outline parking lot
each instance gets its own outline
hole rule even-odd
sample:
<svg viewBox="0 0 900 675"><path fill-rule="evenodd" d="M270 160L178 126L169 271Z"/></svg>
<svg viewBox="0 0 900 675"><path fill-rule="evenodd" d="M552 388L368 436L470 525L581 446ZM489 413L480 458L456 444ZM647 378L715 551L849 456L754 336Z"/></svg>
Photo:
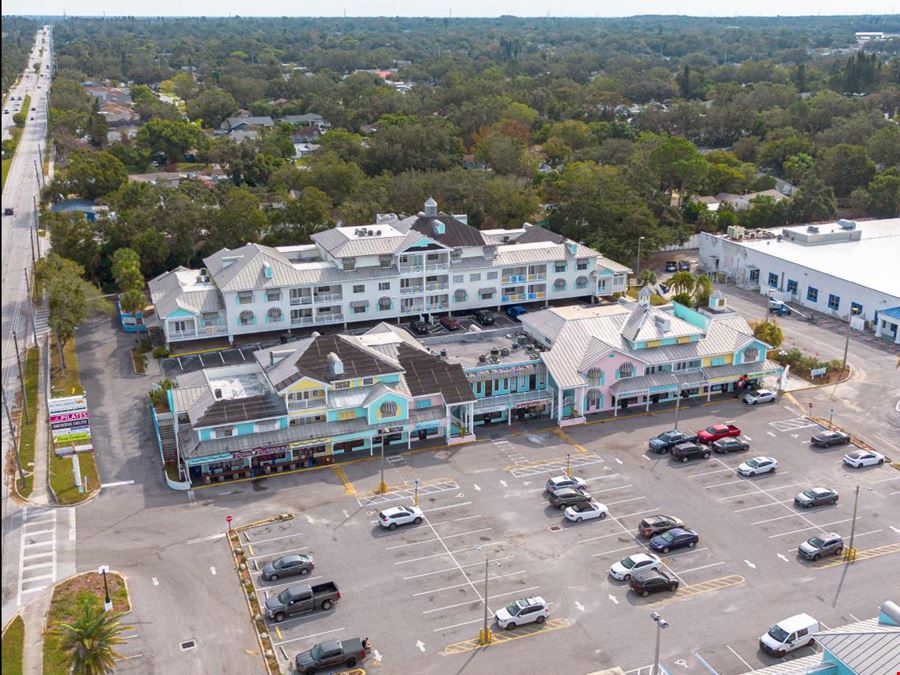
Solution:
<svg viewBox="0 0 900 675"><path fill-rule="evenodd" d="M648 614L658 610L671 625L663 636L662 661L670 672L738 673L778 662L758 651L757 638L775 622L805 610L829 627L874 615L889 592L885 584L900 552L900 473L890 465L853 470L840 463L847 447L816 451L807 444L817 427L783 402L751 409L729 400L682 411L681 428L699 429L713 422L734 421L751 441L751 450L682 464L646 451L647 438L671 427L671 416L644 416L561 430L512 425L512 434L485 432L475 445L407 454L386 464L387 495L374 494L380 467L377 461L345 465L341 483L324 485L315 473L279 479L292 482L278 496L308 495L295 520L248 532L251 569L287 552L313 555L317 568L301 582L336 581L343 597L332 610L286 620L271 627L281 663L326 638L369 637L373 652L364 667L389 673L550 669L564 657L568 669L585 673L617 665L634 674L646 670L652 659L655 630ZM638 521L654 513L677 515L701 535L697 547L674 550L662 557L665 572L681 582L678 591L639 597L606 573L615 561L647 549L647 540L637 535ZM549 476L564 473L567 462L597 500L609 506L610 518L572 523L547 502L543 484ZM495 628L495 644L484 650L476 642L483 619L485 594L490 614L517 598L538 595L550 602L550 618L541 627L533 624L506 631ZM833 530L849 540L855 485L860 485L855 541L859 559L849 566L833 556L814 563L797 557L797 545L814 534ZM395 505L411 505L417 492L425 521L387 532L377 524L377 511ZM794 494L813 486L833 487L841 494L838 504L801 510L793 505ZM777 472L744 479L734 472L741 461L763 453L779 460ZM261 583L252 569L261 600L292 582ZM809 655L808 646L784 658Z"/></svg>

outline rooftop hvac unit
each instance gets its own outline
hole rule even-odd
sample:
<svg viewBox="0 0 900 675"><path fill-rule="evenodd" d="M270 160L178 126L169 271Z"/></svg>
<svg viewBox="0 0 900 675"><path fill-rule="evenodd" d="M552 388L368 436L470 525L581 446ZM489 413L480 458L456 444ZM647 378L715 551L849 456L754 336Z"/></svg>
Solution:
<svg viewBox="0 0 900 675"><path fill-rule="evenodd" d="M842 219L838 219L837 223L842 229L847 230L855 230L857 226L856 222L852 220Z"/></svg>
<svg viewBox="0 0 900 675"><path fill-rule="evenodd" d="M732 239L743 239L745 235L745 228L741 226L729 226L727 229L727 236Z"/></svg>
<svg viewBox="0 0 900 675"><path fill-rule="evenodd" d="M816 226L811 225L807 227L807 233L814 234L818 234L820 230L817 226Z"/></svg>

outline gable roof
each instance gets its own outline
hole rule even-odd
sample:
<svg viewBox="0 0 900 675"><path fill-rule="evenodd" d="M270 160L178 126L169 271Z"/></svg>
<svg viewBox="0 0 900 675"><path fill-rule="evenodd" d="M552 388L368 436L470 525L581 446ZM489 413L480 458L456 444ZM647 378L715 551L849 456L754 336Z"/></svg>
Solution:
<svg viewBox="0 0 900 675"><path fill-rule="evenodd" d="M212 285L204 283L195 283L199 276L199 272L180 266L172 271L165 272L148 282L151 298L158 317L164 318L176 310L181 309L197 314L221 310L224 306L220 294Z"/></svg>
<svg viewBox="0 0 900 675"><path fill-rule="evenodd" d="M446 404L451 405L473 401L475 397L462 365L447 362L423 350L414 348L404 342L397 346L398 357L405 372L406 384L412 396L421 396L438 393L442 394Z"/></svg>
<svg viewBox="0 0 900 675"><path fill-rule="evenodd" d="M293 283L298 271L281 252L274 248L253 243L233 250L223 248L204 259L205 266L221 291L233 291L266 288L270 287L277 288ZM271 277L265 274L265 269L268 264L272 271Z"/></svg>
<svg viewBox="0 0 900 675"><path fill-rule="evenodd" d="M320 381L328 383L337 381L399 372L400 367L378 352L368 349L343 335L323 335L315 337L297 357L287 357L292 360L296 375L291 375L288 379L295 381L301 377L308 376ZM343 373L339 375L332 374L328 360L328 353L335 353L343 362ZM277 390L284 389L286 382L273 383Z"/></svg>
<svg viewBox="0 0 900 675"><path fill-rule="evenodd" d="M410 228L435 240L448 247L463 247L482 246L488 243L480 231L473 227L451 216L441 213L434 217L421 215L416 216ZM441 233L441 223L444 227Z"/></svg>
<svg viewBox="0 0 900 675"><path fill-rule="evenodd" d="M243 398L227 399L215 399L213 393L207 389L188 410L188 415L192 425L196 428L222 425L287 415L286 402L278 394L270 393Z"/></svg>
<svg viewBox="0 0 900 675"><path fill-rule="evenodd" d="M894 671L900 662L900 626L880 623L876 617L844 626L819 632L813 635L821 646L857 675L880 675Z"/></svg>
<svg viewBox="0 0 900 675"><path fill-rule="evenodd" d="M566 237L560 234L536 225L525 226L525 233L515 239L515 243L519 244L539 242L551 242L557 244L561 244L568 240Z"/></svg>
<svg viewBox="0 0 900 675"><path fill-rule="evenodd" d="M251 126L257 126L270 127L274 125L274 122L271 116L245 116L241 117L229 117L226 121L226 128L230 130L242 125Z"/></svg>

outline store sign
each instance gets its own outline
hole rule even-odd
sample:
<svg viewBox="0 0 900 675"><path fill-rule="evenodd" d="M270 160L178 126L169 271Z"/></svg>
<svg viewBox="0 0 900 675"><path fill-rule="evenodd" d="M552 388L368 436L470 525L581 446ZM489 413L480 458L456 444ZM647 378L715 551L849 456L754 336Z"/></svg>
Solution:
<svg viewBox="0 0 900 675"><path fill-rule="evenodd" d="M379 430L379 434L383 434L400 433L404 430L403 426L398 426L394 427L389 427Z"/></svg>
<svg viewBox="0 0 900 675"><path fill-rule="evenodd" d="M244 451L235 451L231 456L235 459L268 455L282 452L286 452L290 449L288 445L280 445L278 446L266 446Z"/></svg>
<svg viewBox="0 0 900 675"><path fill-rule="evenodd" d="M50 415L51 426L56 423L63 423L71 421L78 421L82 420L86 421L89 417L88 413L85 409L84 411L70 412L55 414Z"/></svg>
<svg viewBox="0 0 900 675"><path fill-rule="evenodd" d="M87 404L85 396L74 396L72 397L56 398L48 400L48 408L51 415L65 412L87 410Z"/></svg>
<svg viewBox="0 0 900 675"><path fill-rule="evenodd" d="M537 400L535 401L528 401L517 403L515 407L518 409L522 408L541 407L547 404L547 400ZM572 400L567 402L570 404L573 404Z"/></svg>
<svg viewBox="0 0 900 675"><path fill-rule="evenodd" d="M89 428L73 429L68 433L54 436L54 442L57 444L70 444L80 442L90 442L91 438L91 434Z"/></svg>
<svg viewBox="0 0 900 675"><path fill-rule="evenodd" d="M309 447L322 445L326 445L331 439L331 437L322 437L324 438L309 439L301 441L290 442L288 446L291 449L296 449Z"/></svg>
<svg viewBox="0 0 900 675"><path fill-rule="evenodd" d="M92 436L89 421L89 415L86 397L82 395L49 399L48 404L49 419L52 438L57 450L73 445L75 452L92 450L91 440Z"/></svg>

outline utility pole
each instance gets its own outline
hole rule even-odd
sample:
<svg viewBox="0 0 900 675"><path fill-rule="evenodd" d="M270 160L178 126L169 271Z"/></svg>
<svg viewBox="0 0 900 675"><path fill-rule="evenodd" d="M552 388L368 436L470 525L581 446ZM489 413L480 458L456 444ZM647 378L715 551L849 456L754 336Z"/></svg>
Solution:
<svg viewBox="0 0 900 675"><path fill-rule="evenodd" d="M36 328L34 308L30 301L32 297L31 285L29 281L28 271L25 267L24 272L27 292L28 294L30 310L30 317L35 347L38 345L38 337L36 332Z"/></svg>
<svg viewBox="0 0 900 675"><path fill-rule="evenodd" d="M38 165L37 160L34 160L34 164L38 186L41 190L44 186L43 182L43 178L39 169Z"/></svg>
<svg viewBox="0 0 900 675"><path fill-rule="evenodd" d="M842 376L845 369L846 369L849 345L852 327L852 320L854 316L858 313L851 308L851 313L848 319L848 323L843 356L842 363L841 374Z"/></svg>
<svg viewBox="0 0 900 675"><path fill-rule="evenodd" d="M679 414L682 389L682 385L679 383L677 388L676 395L676 404L674 426L674 430L677 431Z"/></svg>
<svg viewBox="0 0 900 675"><path fill-rule="evenodd" d="M13 423L12 417L9 408L6 395L3 392L2 400L3 406L6 414L11 437L17 471L21 481L25 482L25 476L20 457L19 452L16 429Z"/></svg>
<svg viewBox="0 0 900 675"><path fill-rule="evenodd" d="M17 367L22 391L23 405L23 411L25 422L30 423L28 411L28 403L27 394L24 381L24 371L20 355L16 332L13 331L14 344L16 353Z"/></svg>

